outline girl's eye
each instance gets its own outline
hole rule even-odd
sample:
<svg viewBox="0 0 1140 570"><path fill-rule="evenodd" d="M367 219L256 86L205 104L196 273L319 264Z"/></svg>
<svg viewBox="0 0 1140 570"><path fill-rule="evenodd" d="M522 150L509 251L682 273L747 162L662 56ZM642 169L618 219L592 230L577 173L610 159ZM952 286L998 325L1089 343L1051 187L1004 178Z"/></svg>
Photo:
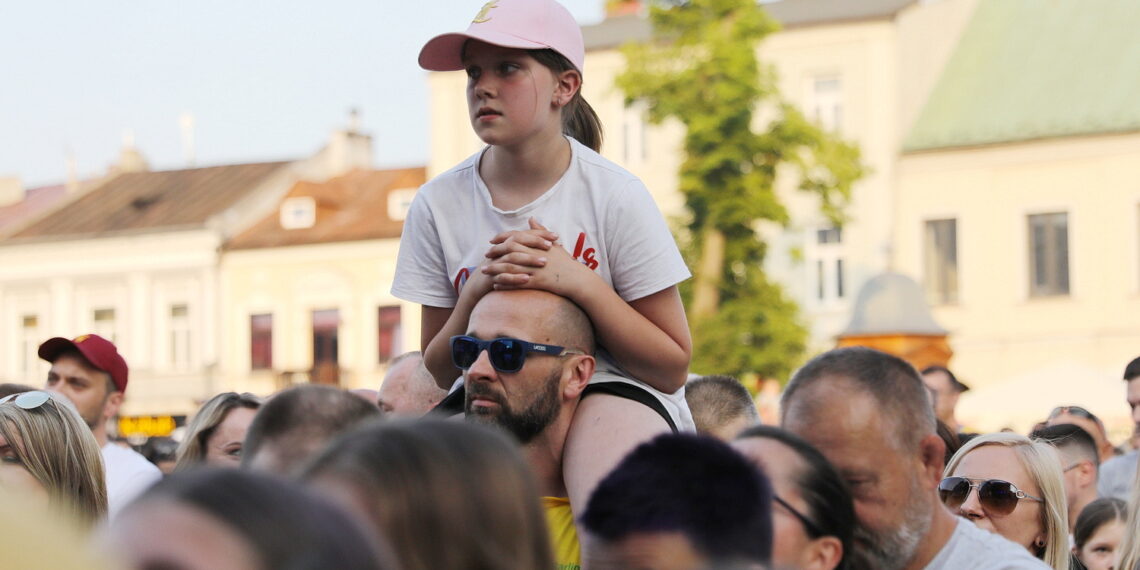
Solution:
<svg viewBox="0 0 1140 570"><path fill-rule="evenodd" d="M475 67L466 67L465 71L469 79L477 79L480 74L480 70Z"/></svg>
<svg viewBox="0 0 1140 570"><path fill-rule="evenodd" d="M505 75L509 74L519 69L518 65L514 63L503 63L499 65L499 73Z"/></svg>

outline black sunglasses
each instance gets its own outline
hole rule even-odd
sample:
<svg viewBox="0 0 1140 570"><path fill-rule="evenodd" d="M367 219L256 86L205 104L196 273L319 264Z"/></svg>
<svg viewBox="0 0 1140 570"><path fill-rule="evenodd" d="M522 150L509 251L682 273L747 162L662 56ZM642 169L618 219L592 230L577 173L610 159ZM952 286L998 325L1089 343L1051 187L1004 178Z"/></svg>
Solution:
<svg viewBox="0 0 1140 570"><path fill-rule="evenodd" d="M957 509L965 502L973 488L978 488L978 500L984 510L991 514L1007 515L1014 511L1020 499L1028 499L1039 502L1044 503L1043 499L1030 495L1019 489L1013 484L1007 481L997 479L981 480L972 480L965 477L956 476L943 479L938 486L938 492L943 503L951 509Z"/></svg>
<svg viewBox="0 0 1140 570"><path fill-rule="evenodd" d="M1100 422L1099 418L1094 414L1087 410L1079 406L1060 406L1053 409L1047 419L1053 419L1065 413L1091 420L1095 422Z"/></svg>
<svg viewBox="0 0 1140 570"><path fill-rule="evenodd" d="M553 345L535 343L513 338L498 338L487 341L464 335L458 335L450 338L452 358L454 365L461 369L466 370L470 368L483 350L487 350L490 361L495 370L508 373L519 372L525 363L527 353L534 352L554 356L562 356L572 354L585 354L584 352Z"/></svg>
<svg viewBox="0 0 1140 570"><path fill-rule="evenodd" d="M810 538L817 538L824 535L821 529L810 519L783 499L777 495L773 494L771 499L784 508L804 525L805 530Z"/></svg>

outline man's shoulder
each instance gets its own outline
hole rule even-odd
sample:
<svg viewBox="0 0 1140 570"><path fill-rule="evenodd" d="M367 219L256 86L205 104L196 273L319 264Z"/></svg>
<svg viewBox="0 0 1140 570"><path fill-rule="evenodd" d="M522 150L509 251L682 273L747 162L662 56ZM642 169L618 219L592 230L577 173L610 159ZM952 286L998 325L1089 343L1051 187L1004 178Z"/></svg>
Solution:
<svg viewBox="0 0 1140 570"><path fill-rule="evenodd" d="M104 461L109 469L113 468L117 470L128 471L142 471L159 473L158 468L143 456L133 450L112 443L102 447L102 454Z"/></svg>
<svg viewBox="0 0 1140 570"><path fill-rule="evenodd" d="M1134 450L1127 453L1111 458L1100 465L1100 473L1119 471L1125 471L1131 469L1135 469L1138 461L1140 461L1140 450Z"/></svg>
<svg viewBox="0 0 1140 570"><path fill-rule="evenodd" d="M968 520L959 519L953 535L936 557L925 570L948 570L962 568L970 568L984 570L1016 570L1027 569L1033 570L1049 568L1044 563L1031 555L1025 548L1006 539L997 534L979 528Z"/></svg>

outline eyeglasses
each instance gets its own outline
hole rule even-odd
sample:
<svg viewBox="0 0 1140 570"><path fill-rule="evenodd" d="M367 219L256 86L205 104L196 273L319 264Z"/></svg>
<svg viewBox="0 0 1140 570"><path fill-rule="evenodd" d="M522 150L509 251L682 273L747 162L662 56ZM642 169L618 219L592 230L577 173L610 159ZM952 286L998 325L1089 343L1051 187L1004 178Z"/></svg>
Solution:
<svg viewBox="0 0 1140 570"><path fill-rule="evenodd" d="M29 391L10 395L0 399L0 404L11 402L15 405L25 410L30 410L35 409L43 405L52 398L46 391Z"/></svg>
<svg viewBox="0 0 1140 570"><path fill-rule="evenodd" d="M491 364L496 371L511 373L521 370L526 360L526 354L532 352L554 356L561 356L573 354L585 354L584 352L553 345L535 343L513 338L498 338L486 341L463 335L458 335L450 339L452 359L456 367L466 370L472 366L482 351L487 350Z"/></svg>
<svg viewBox="0 0 1140 570"><path fill-rule="evenodd" d="M978 499L983 509L992 514L1003 515L1008 515L1014 510L1021 499L1028 499L1039 502L1044 503L1043 499L1030 495L1019 489L1013 484L1007 481L997 479L977 480L957 476L944 478L939 485L938 490L942 502L951 509L955 509L959 507L965 502L973 488L978 488Z"/></svg>
<svg viewBox="0 0 1140 570"><path fill-rule="evenodd" d="M773 494L772 499L784 508L797 519L801 522L808 534L812 538L816 538L824 535L817 525L806 516L783 499L777 495Z"/></svg>

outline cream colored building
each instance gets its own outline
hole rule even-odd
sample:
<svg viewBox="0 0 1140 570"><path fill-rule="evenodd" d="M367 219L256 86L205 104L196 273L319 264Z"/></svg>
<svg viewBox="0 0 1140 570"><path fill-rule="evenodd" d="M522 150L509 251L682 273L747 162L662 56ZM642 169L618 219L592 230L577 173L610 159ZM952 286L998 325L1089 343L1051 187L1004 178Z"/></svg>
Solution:
<svg viewBox="0 0 1140 570"><path fill-rule="evenodd" d="M131 367L124 415L178 415L193 412L200 400L223 389L217 374L221 349L220 251L225 242L275 208L281 196L300 180L323 180L369 163L371 139L355 132L341 131L333 134L328 145L314 156L297 161L235 165L152 172L134 149L126 149L119 170L95 187L71 197L0 242L0 379L38 386L44 382L48 365L35 355L39 343L53 336L74 337L92 331L113 340Z"/></svg>
<svg viewBox="0 0 1140 570"><path fill-rule="evenodd" d="M1106 418L1119 441L1129 426L1120 375L1126 362L1140 353L1140 330L1130 318L1140 307L1140 197L1136 165L1140 163L1140 76L1135 47L1136 9L1110 0L1052 5L1046 10L1033 0L982 2L975 0L783 0L763 5L784 27L759 46L760 58L774 66L782 93L815 120L859 144L869 173L855 188L847 225L838 233L828 226L810 199L792 191L795 180L784 180L780 189L793 217L789 227L760 227L771 245L765 267L796 298L811 329L811 351L829 349L850 318L853 300L863 282L890 270L912 276L925 287L937 322L950 331L954 370L974 387L960 407L968 424L984 430L1011 425L1022 431L1060 404L1082 404ZM603 154L643 178L668 217L683 215L681 196L676 192L682 130L675 124L647 126L637 105L626 108L612 78L622 70L621 43L649 37L644 15L614 17L584 30L587 46L584 92L608 129ZM437 174L480 148L466 118L463 73L430 73L433 146L429 174ZM1062 292L1057 255L1061 227L1065 234L1067 288ZM1039 234L1042 262L1031 261L1031 225ZM946 254L950 242L957 256L953 270L934 268Z"/></svg>
<svg viewBox="0 0 1140 570"><path fill-rule="evenodd" d="M1140 13L1134 6L1108 1L1056 4L1042 11L1038 2L981 3L904 144L898 167L893 259L897 269L923 281L936 318L950 333L956 374L975 389L963 395L960 415L967 425L989 430L1011 425L1022 431L1058 405L1080 404L1103 417L1119 442L1131 431L1121 378L1126 363L1140 354L1140 110L1140 53L1135 49Z"/></svg>
<svg viewBox="0 0 1140 570"><path fill-rule="evenodd" d="M849 222L840 232L827 222L811 199L794 191L795 180L785 179L780 190L792 216L790 227L761 227L771 245L766 267L802 307L804 320L810 327L813 350L829 348L849 317L852 302L860 284L889 266L892 219L891 202L901 138L935 79L934 69L948 56L974 4L973 0L944 0L928 2L909 0L826 0L810 2L787 0L764 5L785 29L767 38L760 47L758 57L776 68L781 93L811 117L860 146L869 174L855 187ZM682 130L679 124L647 125L641 106L626 107L613 81L625 66L619 47L626 42L649 38L649 23L643 15L615 16L583 30L587 49L583 94L599 115L607 133L602 154L638 175L647 185L665 214L676 222L684 214L683 199L677 190ZM464 93L466 77L460 72L430 74L432 150L428 173L435 176L481 148L468 122ZM763 113L758 113L757 128L762 128Z"/></svg>
<svg viewBox="0 0 1140 570"><path fill-rule="evenodd" d="M418 350L419 307L390 296L402 221L416 189L425 181L423 168L380 171L358 170L322 183L299 182L279 201L277 209L227 243L221 261L221 328L223 337L219 374L221 384L230 390L267 394L295 383L316 382L336 384L346 388L379 388L389 359L408 350Z"/></svg>

